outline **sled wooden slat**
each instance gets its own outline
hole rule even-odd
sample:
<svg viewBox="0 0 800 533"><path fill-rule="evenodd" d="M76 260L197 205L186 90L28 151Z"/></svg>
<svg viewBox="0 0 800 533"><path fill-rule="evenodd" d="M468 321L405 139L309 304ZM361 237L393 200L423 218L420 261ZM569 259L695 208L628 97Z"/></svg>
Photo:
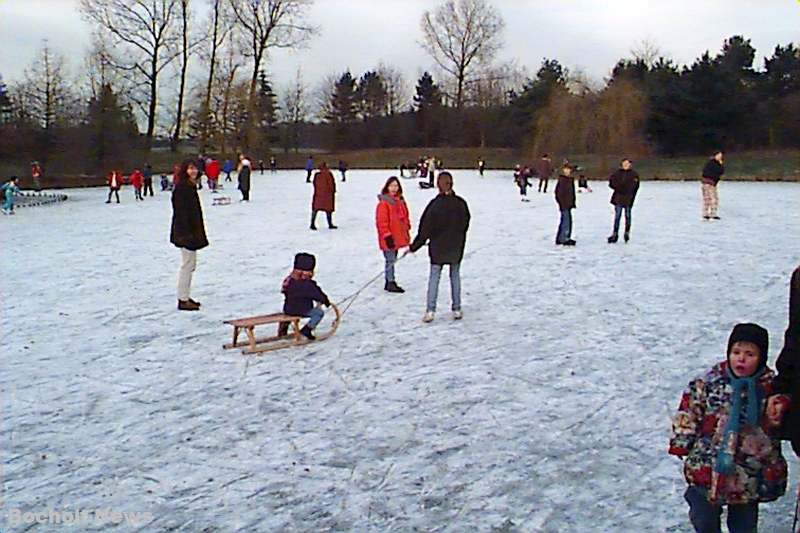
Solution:
<svg viewBox="0 0 800 533"><path fill-rule="evenodd" d="M264 352L277 350L289 347L302 345L327 339L335 333L338 327L341 317L340 311L336 306L332 305L336 318L328 331L317 335L316 341L308 340L300 334L300 322L304 317L295 316L277 313L227 320L223 323L233 326L233 342L223 345L223 349L242 348L242 354L259 354ZM254 330L256 326L271 324L279 324L283 322L289 322L289 334L282 336L277 335L262 337L257 337ZM239 342L239 335L243 329L248 340Z"/></svg>

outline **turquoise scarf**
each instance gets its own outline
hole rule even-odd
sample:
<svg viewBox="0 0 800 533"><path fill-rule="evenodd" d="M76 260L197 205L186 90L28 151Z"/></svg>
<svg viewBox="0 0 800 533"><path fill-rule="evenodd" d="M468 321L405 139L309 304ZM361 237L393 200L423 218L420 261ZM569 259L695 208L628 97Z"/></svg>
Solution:
<svg viewBox="0 0 800 533"><path fill-rule="evenodd" d="M720 450L714 466L714 471L721 474L729 474L733 471L736 443L738 436L742 406L742 394L746 389L746 424L757 427L759 420L761 399L757 390L757 382L763 373L763 369L748 377L736 377L728 364L727 373L733 390L732 395L732 403L728 420L725 428Z"/></svg>

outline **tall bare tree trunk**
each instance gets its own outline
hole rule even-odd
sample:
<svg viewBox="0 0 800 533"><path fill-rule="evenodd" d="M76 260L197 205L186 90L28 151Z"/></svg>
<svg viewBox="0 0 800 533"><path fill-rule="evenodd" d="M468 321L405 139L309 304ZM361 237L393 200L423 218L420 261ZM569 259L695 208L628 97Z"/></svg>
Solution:
<svg viewBox="0 0 800 533"><path fill-rule="evenodd" d="M188 65L188 25L187 21L188 13L188 0L181 0L182 32L182 59L179 94L176 123L171 145L172 152L178 151L177 150L180 139L180 132L181 128L185 88L186 73Z"/></svg>
<svg viewBox="0 0 800 533"><path fill-rule="evenodd" d="M203 126L201 140L201 149L206 151L208 143L208 134L210 127L210 102L215 72L217 50L219 46L218 39L219 14L220 0L214 0L213 9L213 21L212 46L209 69L209 73L203 107Z"/></svg>

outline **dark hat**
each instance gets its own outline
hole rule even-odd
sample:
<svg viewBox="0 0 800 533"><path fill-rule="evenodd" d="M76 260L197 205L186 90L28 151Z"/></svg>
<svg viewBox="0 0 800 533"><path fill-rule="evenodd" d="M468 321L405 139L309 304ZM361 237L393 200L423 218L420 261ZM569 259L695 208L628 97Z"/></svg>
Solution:
<svg viewBox="0 0 800 533"><path fill-rule="evenodd" d="M759 349L760 353L759 370L765 368L767 362L769 342L768 330L754 323L740 323L734 327L729 338L728 343L727 355L729 356L734 343L739 342L749 342L755 344Z"/></svg>
<svg viewBox="0 0 800 533"><path fill-rule="evenodd" d="M295 255L294 262L294 269L311 272L313 272L315 268L316 262L315 256L311 254L302 252Z"/></svg>

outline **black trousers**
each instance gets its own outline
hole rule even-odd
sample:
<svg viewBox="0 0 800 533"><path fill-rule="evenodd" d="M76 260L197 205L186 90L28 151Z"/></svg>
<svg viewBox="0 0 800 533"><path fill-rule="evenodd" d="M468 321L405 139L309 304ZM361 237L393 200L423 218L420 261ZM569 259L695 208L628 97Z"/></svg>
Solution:
<svg viewBox="0 0 800 533"><path fill-rule="evenodd" d="M116 199L117 203L120 203L119 194L119 188L110 188L107 201L108 204L111 200L112 194L116 195Z"/></svg>
<svg viewBox="0 0 800 533"><path fill-rule="evenodd" d="M547 187L549 178L540 178L539 182L539 186L538 188L539 192L547 192Z"/></svg>
<svg viewBox="0 0 800 533"><path fill-rule="evenodd" d="M144 184L144 193L143 191L144 196L148 196L148 191L150 196L154 196L152 179L145 179Z"/></svg>
<svg viewBox="0 0 800 533"><path fill-rule="evenodd" d="M311 225L314 226L316 225L316 220L317 214L320 210L312 210ZM326 211L326 215L328 224L329 227L333 226L332 216L332 212Z"/></svg>
<svg viewBox="0 0 800 533"><path fill-rule="evenodd" d="M306 181L309 182L311 181L312 171L313 170L307 170L307 177Z"/></svg>

